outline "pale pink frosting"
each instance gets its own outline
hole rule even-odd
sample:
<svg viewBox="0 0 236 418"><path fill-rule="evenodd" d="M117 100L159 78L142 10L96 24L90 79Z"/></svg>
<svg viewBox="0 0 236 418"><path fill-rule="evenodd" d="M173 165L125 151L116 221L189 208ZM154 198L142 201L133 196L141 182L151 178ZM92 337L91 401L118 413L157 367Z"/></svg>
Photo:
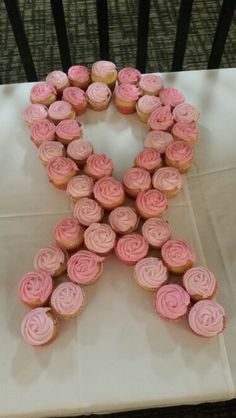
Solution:
<svg viewBox="0 0 236 418"><path fill-rule="evenodd" d="M68 79L67 74L59 70L56 70L49 73L46 78L46 82L50 83L51 84L58 90L62 90L68 83Z"/></svg>
<svg viewBox="0 0 236 418"><path fill-rule="evenodd" d="M86 162L86 167L89 173L90 174L95 177L98 178L111 175L113 170L113 164L111 159L105 154L93 154L88 157L88 158Z"/></svg>
<svg viewBox="0 0 236 418"><path fill-rule="evenodd" d="M45 141L53 141L55 138L55 125L48 120L46 118L45 120L41 120L35 123L31 126L30 135L32 139L36 146L38 146L44 142Z"/></svg>
<svg viewBox="0 0 236 418"><path fill-rule="evenodd" d="M38 272L30 272L24 275L21 279L18 286L18 295L21 300L25 303L42 305L46 303L52 291L52 279L50 275L45 272L42 271Z"/></svg>
<svg viewBox="0 0 236 418"><path fill-rule="evenodd" d="M84 163L87 158L93 153L93 147L91 142L87 140L83 139L77 139L79 140L74 140L70 143L69 144L67 148L67 152L68 156L78 162Z"/></svg>
<svg viewBox="0 0 236 418"><path fill-rule="evenodd" d="M86 175L82 174L74 177L68 182L66 192L72 197L76 199L82 198L85 197L89 197L92 195L94 183L94 180L90 177Z"/></svg>
<svg viewBox="0 0 236 418"><path fill-rule="evenodd" d="M110 100L112 95L111 91L107 85L105 83L101 82L93 82L88 88L86 92L88 100L99 104L107 104Z"/></svg>
<svg viewBox="0 0 236 418"><path fill-rule="evenodd" d="M62 99L69 102L72 106L76 106L75 107L80 105L85 106L87 105L87 98L85 92L81 89L77 87L67 87L63 92L63 94Z"/></svg>
<svg viewBox="0 0 236 418"><path fill-rule="evenodd" d="M181 164L183 164L193 159L193 150L191 146L187 143L185 141L179 140L175 141L167 146L165 155L169 160L176 161Z"/></svg>
<svg viewBox="0 0 236 418"><path fill-rule="evenodd" d="M175 88L170 87L168 88L163 88L160 92L159 96L161 101L164 105L170 105L173 107L174 107L183 102L184 102L185 98L183 94L177 89Z"/></svg>
<svg viewBox="0 0 236 418"><path fill-rule="evenodd" d="M68 158L64 157L57 157L52 160L51 160L47 166L47 173L49 177L50 178L54 178L60 180L62 180L73 172L77 172L78 170L77 166L74 161Z"/></svg>
<svg viewBox="0 0 236 418"><path fill-rule="evenodd" d="M145 148L139 152L135 159L135 165L141 168L143 168L149 171L152 171L158 168L161 164L161 159L160 154L156 149L152 148Z"/></svg>
<svg viewBox="0 0 236 418"><path fill-rule="evenodd" d="M95 62L92 66L92 73L98 77L107 77L113 75L113 74L116 69L116 68L115 64L109 61L102 60Z"/></svg>
<svg viewBox="0 0 236 418"><path fill-rule="evenodd" d="M73 109L71 105L71 104L66 101L62 100L57 100L59 101L56 101L49 106L49 117L53 120L59 121L62 120L69 118Z"/></svg>
<svg viewBox="0 0 236 418"><path fill-rule="evenodd" d="M84 66L80 65L77 65L70 67L68 71L68 75L71 80L82 84L89 82L90 78L90 73L88 68Z"/></svg>
<svg viewBox="0 0 236 418"><path fill-rule="evenodd" d="M190 327L195 333L201 336L206 337L213 337L217 335L223 331L225 326L225 311L223 307L215 301L211 300L203 300L197 302L190 310L188 319Z"/></svg>
<svg viewBox="0 0 236 418"><path fill-rule="evenodd" d="M36 308L27 313L23 320L21 324L21 333L23 337L27 343L33 346L38 346L46 344L50 341L54 334L55 330L55 320L50 316L47 313L51 312L51 309L47 307L44 308L40 307L41 308Z"/></svg>
<svg viewBox="0 0 236 418"><path fill-rule="evenodd" d="M142 168L129 168L124 174L123 181L125 186L129 189L134 189L140 191L144 191L150 188L151 184L151 178L150 173L146 170Z"/></svg>
<svg viewBox="0 0 236 418"><path fill-rule="evenodd" d="M168 222L162 219L158 218L149 218L149 219L145 221L142 227L142 233L144 237L152 247L157 248L161 248L164 243L169 240L171 235L171 231L170 226Z"/></svg>
<svg viewBox="0 0 236 418"><path fill-rule="evenodd" d="M184 122L188 123L195 122L199 119L200 114L198 110L192 105L187 103L181 103L174 108L173 112L173 116L176 122Z"/></svg>
<svg viewBox="0 0 236 418"><path fill-rule="evenodd" d="M70 141L81 138L82 134L82 130L81 126L76 120L66 119L59 122L59 123L56 127L56 136L60 139L65 139L69 141Z"/></svg>
<svg viewBox="0 0 236 418"><path fill-rule="evenodd" d="M54 310L60 315L73 315L77 313L84 304L84 293L80 286L76 284L69 282L64 282L55 288L52 294L51 299L51 305Z"/></svg>
<svg viewBox="0 0 236 418"><path fill-rule="evenodd" d="M163 85L163 80L160 76L152 74L150 75L143 75L139 83L140 88L145 91L145 94L157 94L162 87Z"/></svg>
<svg viewBox="0 0 236 418"><path fill-rule="evenodd" d="M142 235L135 233L131 233L133 234L129 234L125 235L119 239L118 240L115 250L117 256L119 260L127 264L133 265L146 256L148 252L149 247L148 243Z"/></svg>
<svg viewBox="0 0 236 418"><path fill-rule="evenodd" d="M217 284L216 279L212 272L205 267L194 267L190 269L184 274L183 279L183 284L187 292L192 296L196 296L200 299L207 299L212 297L216 289Z"/></svg>
<svg viewBox="0 0 236 418"><path fill-rule="evenodd" d="M53 236L56 241L66 241L77 240L78 237L82 230L81 226L79 222L76 218L72 217L68 218L66 218L57 223L53 230Z"/></svg>
<svg viewBox="0 0 236 418"><path fill-rule="evenodd" d="M111 251L114 247L116 242L116 234L108 224L100 223L93 223L85 230L84 239L85 245L87 249L91 251L101 255L105 255Z"/></svg>
<svg viewBox="0 0 236 418"><path fill-rule="evenodd" d="M155 301L155 306L157 313L166 319L174 320L180 318L186 314L190 303L190 298L187 292L180 286L176 284L170 284L160 287L157 291Z"/></svg>
<svg viewBox="0 0 236 418"><path fill-rule="evenodd" d="M178 122L173 126L172 133L177 139L186 141L187 142L193 142L197 140L198 134L198 130L196 125L194 122L190 123L182 122Z"/></svg>
<svg viewBox="0 0 236 418"><path fill-rule="evenodd" d="M149 128L152 130L165 130L171 127L173 123L173 118L170 105L165 105L167 106L160 106L153 111L150 116L147 123Z"/></svg>
<svg viewBox="0 0 236 418"><path fill-rule="evenodd" d="M141 97L140 97L137 103L137 109L141 112L148 114L151 114L155 109L161 105L161 101L160 101L159 97L155 96L145 95Z"/></svg>
<svg viewBox="0 0 236 418"><path fill-rule="evenodd" d="M141 77L141 74L139 70L135 68L129 67L125 67L120 70L118 74L118 79L119 83L125 83L134 84L136 85L139 81Z"/></svg>
<svg viewBox="0 0 236 418"><path fill-rule="evenodd" d="M37 271L43 271L51 275L54 275L61 266L63 264L66 262L66 254L64 251L57 247L53 246L48 246L38 251L38 252L35 257L34 262L34 266Z"/></svg>
<svg viewBox="0 0 236 418"><path fill-rule="evenodd" d="M145 214L146 217L151 217L160 216L164 213L167 208L167 198L161 191L154 189L150 189L150 190L139 192L136 199L136 204L139 211Z"/></svg>
<svg viewBox="0 0 236 418"><path fill-rule="evenodd" d="M101 263L106 259L86 250L81 250L76 253L69 259L68 264L67 270L69 278L74 282L80 284L85 285L89 284L94 281L96 277L101 270L102 266Z"/></svg>
<svg viewBox="0 0 236 418"><path fill-rule="evenodd" d="M190 244L183 240L177 239L179 240L173 240L173 239L166 242L165 242L161 249L161 254L164 261L167 264L174 268L177 267L181 267L185 265L190 262L195 262L195 256L193 252L192 248Z"/></svg>
<svg viewBox="0 0 236 418"><path fill-rule="evenodd" d="M95 198L100 204L105 205L111 205L120 204L123 202L125 195L123 187L121 183L113 178L114 177L103 177L96 182L93 189L94 196Z"/></svg>
<svg viewBox="0 0 236 418"><path fill-rule="evenodd" d="M115 232L124 234L130 231L131 230L135 230L138 224L138 217L134 209L128 206L120 206L114 209L113 209L109 216L109 217L108 221L110 225Z"/></svg>
<svg viewBox="0 0 236 418"><path fill-rule="evenodd" d="M93 199L88 198L84 197L77 201L74 207L73 215L75 216L82 225L88 226L92 224L93 223L101 221L101 220L103 216L104 212L100 205Z"/></svg>
<svg viewBox="0 0 236 418"><path fill-rule="evenodd" d="M140 95L140 93L139 88L134 85L134 84L123 83L119 85L118 86L115 92L115 96L119 99L130 102L136 102L138 99Z"/></svg>
<svg viewBox="0 0 236 418"><path fill-rule="evenodd" d="M22 115L23 119L27 124L31 125L39 121L44 120L47 118L48 114L48 110L46 106L41 104L31 104L25 109Z"/></svg>
<svg viewBox="0 0 236 418"><path fill-rule="evenodd" d="M30 100L33 102L39 102L43 100L47 100L49 98L53 95L57 96L56 95L56 91L55 87L51 84L47 82L42 82L33 86L30 93Z"/></svg>
<svg viewBox="0 0 236 418"><path fill-rule="evenodd" d="M161 286L166 282L168 277L168 273L167 269L163 264L161 260L155 257L148 257L144 258L137 262L134 269L134 276L139 285L148 289L153 290L157 289Z"/></svg>
<svg viewBox="0 0 236 418"><path fill-rule="evenodd" d="M48 163L53 159L57 157L61 157L64 155L65 151L64 145L57 141L45 141L40 145L38 150L39 152L39 156L43 162Z"/></svg>
<svg viewBox="0 0 236 418"><path fill-rule="evenodd" d="M182 188L183 184L183 177L177 169L173 167L165 167L158 169L153 175L152 179L152 183L154 188L164 192L167 191L171 191L176 188L180 190Z"/></svg>
<svg viewBox="0 0 236 418"><path fill-rule="evenodd" d="M173 138L171 134L170 133L159 130L152 130L146 135L144 145L145 148L152 148L156 149L159 153L164 153L167 146L172 142L173 142Z"/></svg>

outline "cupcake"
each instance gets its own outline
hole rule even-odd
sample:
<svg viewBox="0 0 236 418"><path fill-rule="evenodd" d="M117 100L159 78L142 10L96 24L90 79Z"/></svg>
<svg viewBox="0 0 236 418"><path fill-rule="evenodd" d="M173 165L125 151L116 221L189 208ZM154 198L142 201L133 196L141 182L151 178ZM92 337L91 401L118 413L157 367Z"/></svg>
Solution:
<svg viewBox="0 0 236 418"><path fill-rule="evenodd" d="M205 267L193 267L185 272L183 279L183 285L186 290L189 294L192 300L197 301L203 299L212 299L216 293L217 287L217 282L215 277L213 273Z"/></svg>
<svg viewBox="0 0 236 418"><path fill-rule="evenodd" d="M105 258L86 250L81 250L76 253L69 259L67 268L68 276L73 282L82 285L89 285L93 283L98 280L101 276L103 271L103 262Z"/></svg>
<svg viewBox="0 0 236 418"><path fill-rule="evenodd" d="M174 240L172 239L165 242L161 249L161 255L164 263L171 272L177 274L185 273L189 269L190 269L195 261L195 256L193 252L192 248L190 244L183 240Z"/></svg>
<svg viewBox="0 0 236 418"><path fill-rule="evenodd" d="M155 309L158 314L164 319L171 320L175 320L183 318L187 314L190 303L190 298L188 294L182 287L177 284L168 284L158 288L155 299Z"/></svg>
<svg viewBox="0 0 236 418"><path fill-rule="evenodd" d="M97 201L104 209L111 210L117 207L117 206L121 206L124 203L125 195L123 187L121 183L113 178L114 177L104 177L96 181L96 182L93 189L94 196Z"/></svg>
<svg viewBox="0 0 236 418"><path fill-rule="evenodd" d="M112 229L118 234L122 235L129 234L133 232L137 229L139 222L139 218L136 213L136 211L132 208L128 206L120 206L114 209L113 209L109 215L108 222Z"/></svg>
<svg viewBox="0 0 236 418"><path fill-rule="evenodd" d="M141 73L138 69L130 67L124 67L126 68L122 68L118 73L118 80L119 84L124 83L133 84L137 86L141 77Z"/></svg>
<svg viewBox="0 0 236 418"><path fill-rule="evenodd" d="M77 87L67 87L63 92L62 100L69 102L73 107L76 113L76 115L80 115L84 113L86 111L87 107L87 97L84 91L81 89Z"/></svg>
<svg viewBox="0 0 236 418"><path fill-rule="evenodd" d="M170 105L165 105L167 106L160 106L153 111L150 116L148 120L147 124L150 130L169 130L172 128L173 124L173 118Z"/></svg>
<svg viewBox="0 0 236 418"><path fill-rule="evenodd" d="M38 271L42 271L48 273L52 278L57 277L62 274L66 270L68 255L66 251L54 246L48 246L38 251L34 259L34 268Z"/></svg>
<svg viewBox="0 0 236 418"><path fill-rule="evenodd" d="M39 156L40 159L45 166L56 157L61 157L65 156L65 147L60 142L54 141L45 141L40 145L38 150Z"/></svg>
<svg viewBox="0 0 236 418"><path fill-rule="evenodd" d="M152 173L161 167L162 161L160 154L156 149L152 148L143 148L145 149L141 150L135 158L134 162L134 166L137 167L145 169L151 173Z"/></svg>
<svg viewBox="0 0 236 418"><path fill-rule="evenodd" d="M175 123L172 129L172 134L175 140L182 140L186 142L190 145L192 145L197 141L198 137L198 130L196 126L195 122L190 123L182 122L179 122Z"/></svg>
<svg viewBox="0 0 236 418"><path fill-rule="evenodd" d="M167 146L165 154L165 162L167 166L170 166L175 168L179 170L182 174L186 172L191 167L193 158L193 152L192 148L189 144L184 141L175 141Z"/></svg>
<svg viewBox="0 0 236 418"><path fill-rule="evenodd" d="M92 65L91 74L91 78L93 82L101 82L105 83L113 92L116 82L117 76L117 72L115 64L109 61L107 61L102 60L96 62Z"/></svg>
<svg viewBox="0 0 236 418"><path fill-rule="evenodd" d="M46 304L52 292L53 285L52 284L52 279L50 275L45 272L42 271L38 272L30 272L25 274L21 279L18 286L18 295L21 301L27 306L31 308L36 308L42 306Z"/></svg>
<svg viewBox="0 0 236 418"><path fill-rule="evenodd" d="M164 167L159 169L153 174L152 181L153 188L159 190L164 194L165 194L168 199L173 197L182 189L183 185L183 177L177 169L173 167Z"/></svg>
<svg viewBox="0 0 236 418"><path fill-rule="evenodd" d="M85 230L84 241L86 248L90 251L102 256L105 256L112 252L116 242L116 234L108 224L100 223L93 223Z"/></svg>
<svg viewBox="0 0 236 418"><path fill-rule="evenodd" d="M44 105L48 106L55 102L57 97L56 95L56 91L55 87L51 84L47 82L41 82L33 86L30 92L30 99L31 103L35 104L35 103Z"/></svg>
<svg viewBox="0 0 236 418"><path fill-rule="evenodd" d="M130 168L124 173L123 180L124 189L129 196L132 197L136 198L139 192L142 191L148 190L151 186L151 178L150 173L146 170L142 168Z"/></svg>
<svg viewBox="0 0 236 418"><path fill-rule="evenodd" d="M142 234L147 241L151 247L158 249L162 247L164 243L170 239L171 235L171 231L170 226L168 222L162 219L158 218L148 218L144 223L142 227Z"/></svg>
<svg viewBox="0 0 236 418"><path fill-rule="evenodd" d="M101 111L106 110L110 102L112 95L111 91L108 86L104 83L100 82L95 82L97 83L92 83L88 88L86 92L88 102L91 108L96 111Z"/></svg>
<svg viewBox="0 0 236 418"><path fill-rule="evenodd" d="M67 75L67 74L62 71L58 70L56 70L49 73L46 78L46 81L54 86L56 90L59 95L63 92L64 89L70 85Z"/></svg>
<svg viewBox="0 0 236 418"><path fill-rule="evenodd" d="M184 122L188 123L197 122L199 118L200 115L198 110L192 105L187 103L181 103L174 108L173 113L174 120L177 122Z"/></svg>
<svg viewBox="0 0 236 418"><path fill-rule="evenodd" d="M90 76L90 72L88 68L84 66L80 65L73 65L75 66L71 66L68 71L68 76L69 80L72 85L73 86L77 87L85 91L91 82Z"/></svg>
<svg viewBox="0 0 236 418"><path fill-rule="evenodd" d="M185 98L183 94L177 89L172 87L168 87L170 88L165 88L161 89L159 96L160 100L163 105L169 105L173 108L179 104L183 102L184 102Z"/></svg>
<svg viewBox="0 0 236 418"><path fill-rule="evenodd" d="M122 236L118 240L115 249L115 253L118 259L125 264L132 266L136 264L140 260L146 257L149 248L148 243L143 236L137 233L133 233Z"/></svg>
<svg viewBox="0 0 236 418"><path fill-rule="evenodd" d="M27 124L29 126L30 126L39 121L45 120L48 116L48 109L45 105L37 104L31 104L25 109L22 115L23 119Z"/></svg>
<svg viewBox="0 0 236 418"><path fill-rule="evenodd" d="M76 202L82 198L86 197L88 198L92 196L93 192L94 180L90 177L86 175L82 174L74 177L68 182L66 191L69 197L75 202Z"/></svg>
<svg viewBox="0 0 236 418"><path fill-rule="evenodd" d="M48 163L47 168L47 174L50 182L56 187L60 189L66 189L67 184L71 178L75 176L77 174L78 170L77 166L74 161L68 158L64 157L56 157Z"/></svg>
<svg viewBox="0 0 236 418"><path fill-rule="evenodd" d="M159 93L163 85L163 79L159 76L154 74L151 74L147 75L143 75L139 83L139 87L142 95L152 95L157 96Z"/></svg>
<svg viewBox="0 0 236 418"><path fill-rule="evenodd" d="M70 142L67 148L67 156L77 163L76 164L80 167L84 165L87 159L93 152L93 147L91 142L87 140L83 139L77 139L79 140L74 140Z"/></svg>
<svg viewBox="0 0 236 418"><path fill-rule="evenodd" d="M44 142L52 141L55 140L55 125L48 120L46 118L45 120L41 120L35 123L31 126L30 132L30 136L33 143L38 147Z"/></svg>
<svg viewBox="0 0 236 418"><path fill-rule="evenodd" d="M138 284L145 290L154 291L167 282L168 278L168 273L167 269L163 264L161 260L155 257L146 257L137 262L134 268L134 277Z"/></svg>
<svg viewBox="0 0 236 418"><path fill-rule="evenodd" d="M136 199L136 203L137 209L140 215L145 219L162 216L166 210L167 208L167 199L165 195L161 192L158 190L154 189L150 189L150 190L139 192Z"/></svg>
<svg viewBox="0 0 236 418"><path fill-rule="evenodd" d="M56 136L58 140L62 143L67 146L69 144L74 140L79 139L82 137L82 130L81 126L76 120L66 119L60 122L56 127Z"/></svg>
<svg viewBox="0 0 236 418"><path fill-rule="evenodd" d="M189 325L193 332L198 335L202 337L214 337L224 331L226 319L225 316L225 311L223 307L215 301L211 300L201 300L196 303L190 310L188 318Z"/></svg>
<svg viewBox="0 0 236 418"><path fill-rule="evenodd" d="M157 151L162 154L165 153L166 148L169 144L173 142L173 136L168 132L163 131L159 130L152 130L146 135L144 143L144 147L147 148L153 148Z"/></svg>
<svg viewBox="0 0 236 418"><path fill-rule="evenodd" d="M140 95L139 89L135 85L126 83L121 83L117 88L115 92L115 104L118 111L123 114L131 114L135 112L136 110L136 104L138 99Z"/></svg>
<svg viewBox="0 0 236 418"><path fill-rule="evenodd" d="M58 333L58 324L56 319L52 313L50 307L40 307L34 309L27 313L23 320L21 324L21 332L22 336L27 343L33 346L46 346L53 342L56 338Z"/></svg>
<svg viewBox="0 0 236 418"><path fill-rule="evenodd" d="M51 104L48 111L49 113L49 119L56 125L61 121L67 119L75 119L75 112L70 103L67 102L63 100L58 100Z"/></svg>
<svg viewBox="0 0 236 418"><path fill-rule="evenodd" d="M137 114L139 118L142 122L147 123L149 117L154 110L161 105L161 101L160 101L159 97L155 96L145 95L141 97L140 97L136 105L136 108Z"/></svg>
<svg viewBox="0 0 236 418"><path fill-rule="evenodd" d="M104 211L102 207L93 199L84 197L84 198L79 199L76 203L74 207L73 215L78 219L79 223L85 226L88 226L94 223L99 222L103 219Z"/></svg>
<svg viewBox="0 0 236 418"><path fill-rule="evenodd" d="M98 179L107 176L112 176L113 168L113 164L111 159L105 154L91 154L87 159L86 163L84 167L84 173L94 178L94 179Z"/></svg>
<svg viewBox="0 0 236 418"><path fill-rule="evenodd" d="M77 218L71 217L70 218L66 218L62 220L57 223L53 230L53 237L57 245L61 248L69 251L70 250L78 249L83 243L84 229L80 224Z"/></svg>
<svg viewBox="0 0 236 418"><path fill-rule="evenodd" d="M80 286L76 284L69 282L64 282L57 286L54 290L51 296L51 306L54 313L58 318L63 319L70 319L78 316L83 309L85 304L85 296L84 292Z"/></svg>

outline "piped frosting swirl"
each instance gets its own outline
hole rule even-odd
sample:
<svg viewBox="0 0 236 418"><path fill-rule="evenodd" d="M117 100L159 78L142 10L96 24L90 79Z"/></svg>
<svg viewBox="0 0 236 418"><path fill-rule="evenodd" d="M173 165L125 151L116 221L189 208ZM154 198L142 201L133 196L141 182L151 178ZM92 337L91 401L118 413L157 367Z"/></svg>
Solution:
<svg viewBox="0 0 236 418"><path fill-rule="evenodd" d="M190 327L195 333L201 336L206 337L213 337L217 335L222 332L225 326L225 311L223 307L215 301L211 300L203 300L197 302L190 310L188 319Z"/></svg>
<svg viewBox="0 0 236 418"><path fill-rule="evenodd" d="M153 290L157 289L161 286L167 281L168 275L167 268L163 264L161 260L155 257L146 257L137 262L134 269L134 276L139 285L149 290Z"/></svg>
<svg viewBox="0 0 236 418"><path fill-rule="evenodd" d="M68 275L71 280L76 283L80 284L85 285L89 284L95 280L97 275L101 272L102 268L102 263L105 258L86 250L81 250L76 253L69 259L67 269Z"/></svg>
<svg viewBox="0 0 236 418"><path fill-rule="evenodd" d="M22 322L21 327L21 333L23 337L27 343L33 346L40 346L45 345L50 342L54 336L55 330L56 320L48 313L51 313L51 309L47 307L44 308L40 307L32 310L26 315Z"/></svg>
<svg viewBox="0 0 236 418"><path fill-rule="evenodd" d="M89 251L91 251L100 255L105 255L112 251L115 245L116 241L116 234L108 224L100 223L93 223L85 230L84 239L85 245Z"/></svg>
<svg viewBox="0 0 236 418"><path fill-rule="evenodd" d="M178 319L182 317L187 313L188 307L190 303L190 298L187 292L180 286L176 284L170 284L162 286L158 289L156 295L155 304L156 312L166 319L173 320Z"/></svg>
<svg viewBox="0 0 236 418"><path fill-rule="evenodd" d="M93 199L88 198L84 197L77 201L74 207L74 211L73 213L74 215L82 225L88 226L96 222L98 222L102 219L104 212L100 205Z"/></svg>

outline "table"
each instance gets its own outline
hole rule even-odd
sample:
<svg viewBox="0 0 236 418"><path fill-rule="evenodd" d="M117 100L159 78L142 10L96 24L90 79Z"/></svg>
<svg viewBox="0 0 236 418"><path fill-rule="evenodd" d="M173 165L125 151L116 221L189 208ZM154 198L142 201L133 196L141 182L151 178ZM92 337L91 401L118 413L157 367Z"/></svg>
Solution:
<svg viewBox="0 0 236 418"><path fill-rule="evenodd" d="M32 270L34 255L38 249L52 242L51 231L56 222L71 211L72 207L64 193L53 188L48 182L43 168L38 159L36 150L29 140L28 131L21 119L21 113L28 103L28 97L32 83L0 86L1 161L0 204L0 255L1 277L0 308L0 417L41 417L103 412L231 399L235 396L236 378L236 279L236 228L235 224L236 208L236 125L235 108L236 86L236 68L163 74L166 85L180 88L186 96L188 102L195 104L201 111L200 129L201 137L195 148L195 163L186 178L183 192L170 202L167 218L172 225L174 237L188 239L197 252L197 263L206 265L216 273L220 286L217 299L226 307L228 318L227 328L222 336L209 340L200 338L190 332L186 321L171 323L163 321L153 312L151 295L138 288L132 277L132 269L121 264L112 256L106 260L104 274L100 281L87 289L87 308L79 319L62 324L60 335L54 344L45 349L35 349L23 343L19 331L20 323L27 310L18 302L16 291L19 278L26 272ZM97 113L89 110L81 119L85 126L85 136L94 142L96 151L105 151L115 160L115 176L120 178L125 168L129 166L134 156L142 146L146 130L145 125L139 122L136 115L120 116L111 105L108 111Z"/></svg>

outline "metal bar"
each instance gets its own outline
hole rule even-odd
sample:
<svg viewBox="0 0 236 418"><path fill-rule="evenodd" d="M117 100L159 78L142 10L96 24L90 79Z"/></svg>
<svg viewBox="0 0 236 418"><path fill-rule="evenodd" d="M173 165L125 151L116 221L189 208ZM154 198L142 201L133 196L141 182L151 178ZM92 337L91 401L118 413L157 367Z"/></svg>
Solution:
<svg viewBox="0 0 236 418"><path fill-rule="evenodd" d="M184 59L189 29L191 15L193 2L195 0L181 0L178 18L176 34L172 65L172 71L181 71L183 66Z"/></svg>
<svg viewBox="0 0 236 418"><path fill-rule="evenodd" d="M62 0L50 0L52 12L54 20L57 38L62 65L63 71L67 72L70 66L72 65L71 62L70 50L69 45L65 19L63 5Z"/></svg>
<svg viewBox="0 0 236 418"><path fill-rule="evenodd" d="M98 28L99 44L100 58L103 60L110 60L109 43L109 32L108 15L108 11L107 0L96 0L97 14L97 22Z"/></svg>
<svg viewBox="0 0 236 418"><path fill-rule="evenodd" d="M150 0L139 0L138 13L138 24L137 43L136 66L142 73L145 73L146 69L147 60L148 38L149 24L150 4Z"/></svg>

